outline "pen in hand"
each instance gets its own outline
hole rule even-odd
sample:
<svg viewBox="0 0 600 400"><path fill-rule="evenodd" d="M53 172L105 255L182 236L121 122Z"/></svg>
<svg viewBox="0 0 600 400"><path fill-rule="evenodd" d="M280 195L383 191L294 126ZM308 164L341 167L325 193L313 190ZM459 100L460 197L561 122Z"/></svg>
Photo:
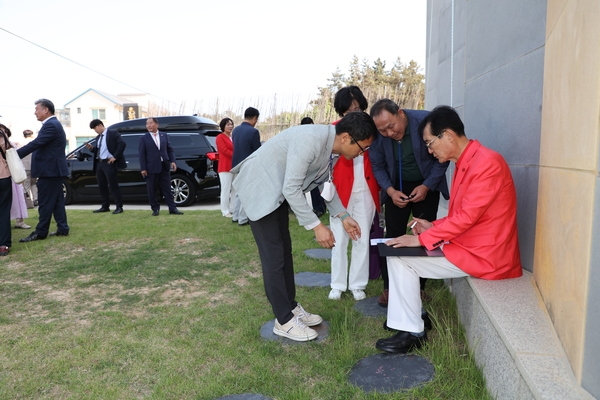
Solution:
<svg viewBox="0 0 600 400"><path fill-rule="evenodd" d="M410 225L408 233L410 233L415 226L417 225L418 221L414 219L413 218L413 223ZM419 218L419 219L423 217L424 214L422 212L418 218Z"/></svg>

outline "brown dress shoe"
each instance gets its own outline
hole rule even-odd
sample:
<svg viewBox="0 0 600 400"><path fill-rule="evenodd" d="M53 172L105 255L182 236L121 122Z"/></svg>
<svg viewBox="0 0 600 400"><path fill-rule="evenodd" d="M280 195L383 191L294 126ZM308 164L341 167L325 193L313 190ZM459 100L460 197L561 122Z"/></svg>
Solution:
<svg viewBox="0 0 600 400"><path fill-rule="evenodd" d="M379 297L377 301L380 306L383 307L387 307L388 305L389 291L388 289L384 289L382 294Z"/></svg>

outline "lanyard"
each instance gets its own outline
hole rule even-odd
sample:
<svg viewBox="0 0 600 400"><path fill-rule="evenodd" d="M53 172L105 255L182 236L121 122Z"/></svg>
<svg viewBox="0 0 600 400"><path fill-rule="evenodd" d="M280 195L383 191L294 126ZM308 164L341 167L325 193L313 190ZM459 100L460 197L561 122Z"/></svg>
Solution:
<svg viewBox="0 0 600 400"><path fill-rule="evenodd" d="M399 163L398 167L399 175L399 189L402 193L402 146L401 141L397 141L398 147L398 163Z"/></svg>

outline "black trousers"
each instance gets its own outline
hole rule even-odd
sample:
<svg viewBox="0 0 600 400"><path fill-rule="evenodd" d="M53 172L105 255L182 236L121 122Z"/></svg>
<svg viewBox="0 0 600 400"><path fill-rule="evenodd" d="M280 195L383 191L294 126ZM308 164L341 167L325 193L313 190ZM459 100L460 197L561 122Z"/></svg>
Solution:
<svg viewBox="0 0 600 400"><path fill-rule="evenodd" d="M430 190L423 201L414 203L410 201L407 206L403 208L396 206L390 197L384 202L385 212L386 238L391 238L400 236L406 234L407 230L407 226L411 214L415 217L432 221L436 219L438 209L440 192ZM389 289L389 279L386 260L383 257L382 268L382 277L384 284L384 289ZM403 193L408 195L418 186L423 182L411 182L403 181ZM423 289L427 278L421 278L421 289Z"/></svg>
<svg viewBox="0 0 600 400"><path fill-rule="evenodd" d="M267 298L271 305L274 314L280 324L285 324L294 317L292 311L297 305L295 298L296 293L293 263L291 238L289 230L289 222L288 203L284 202L278 209L257 221L250 221L250 226L257 245L262 266L264 286Z"/></svg>
<svg viewBox="0 0 600 400"><path fill-rule="evenodd" d="M57 231L64 234L69 234L69 227L67 223L67 218L61 177L40 177L37 182L38 192L38 204L39 220L35 232L40 236L45 238L48 234L51 221L53 215L57 225Z"/></svg>
<svg viewBox="0 0 600 400"><path fill-rule="evenodd" d="M318 187L317 187L310 191L311 199L311 201L314 212L318 214L324 214L326 211L326 207L325 202L323 198L320 193L320 191Z"/></svg>
<svg viewBox="0 0 600 400"><path fill-rule="evenodd" d="M12 181L10 177L0 179L0 246L4 246L11 247L12 243L11 223L10 214L12 202Z"/></svg>
<svg viewBox="0 0 600 400"><path fill-rule="evenodd" d="M149 202L152 210L160 210L160 205L157 196L157 190L159 187L168 207L169 211L174 211L176 208L171 190L170 176L170 172L163 163L161 172L154 174L149 172L146 180L147 190Z"/></svg>
<svg viewBox="0 0 600 400"><path fill-rule="evenodd" d="M117 208L123 208L122 197L117 178L117 169L116 162L109 164L106 162L98 161L96 167L96 175L102 200L102 208L108 209L110 208L109 193L109 187L113 195L115 202Z"/></svg>

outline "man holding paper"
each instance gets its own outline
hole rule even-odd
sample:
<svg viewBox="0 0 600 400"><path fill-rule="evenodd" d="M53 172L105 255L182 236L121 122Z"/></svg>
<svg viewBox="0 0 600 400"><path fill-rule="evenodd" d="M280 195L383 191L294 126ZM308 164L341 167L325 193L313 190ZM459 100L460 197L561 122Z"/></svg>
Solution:
<svg viewBox="0 0 600 400"><path fill-rule="evenodd" d="M438 279L469 276L492 280L518 277L522 275L518 240L516 215L517 211L515 186L508 165L500 154L483 146L477 140L470 140L466 137L463 124L455 110L447 106L438 106L418 126L428 151L441 163L452 161L456 163L451 191L448 216L431 222L416 217L409 225L413 226L413 235L405 235L386 241L387 246L400 247L425 247L428 251L441 247L444 257L407 257L399 256L387 257L390 285L387 326L400 331L390 338L377 340L376 349L392 353L405 353L424 344L427 338L421 313L419 277Z"/></svg>

